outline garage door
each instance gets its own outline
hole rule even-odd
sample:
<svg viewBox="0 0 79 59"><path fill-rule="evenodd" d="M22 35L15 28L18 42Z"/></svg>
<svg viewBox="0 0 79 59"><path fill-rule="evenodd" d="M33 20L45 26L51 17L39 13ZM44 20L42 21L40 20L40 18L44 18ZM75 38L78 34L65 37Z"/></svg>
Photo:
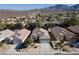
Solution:
<svg viewBox="0 0 79 59"><path fill-rule="evenodd" d="M49 43L51 41L47 39L42 39L41 38L40 43Z"/></svg>
<svg viewBox="0 0 79 59"><path fill-rule="evenodd" d="M13 39L13 44L20 44L21 42L21 40L19 39Z"/></svg>

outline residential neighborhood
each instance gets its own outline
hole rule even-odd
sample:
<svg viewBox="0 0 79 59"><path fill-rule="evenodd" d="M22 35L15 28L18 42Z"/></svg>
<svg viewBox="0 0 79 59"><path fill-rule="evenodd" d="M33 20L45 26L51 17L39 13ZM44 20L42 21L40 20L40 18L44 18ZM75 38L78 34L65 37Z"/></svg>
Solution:
<svg viewBox="0 0 79 59"><path fill-rule="evenodd" d="M74 7L78 5L68 6L69 5L64 6L66 5L54 5L56 6L52 6L47 8L40 9L36 9L23 11L16 11L17 12L15 13L16 12L14 11L10 11L10 13L7 9L8 14L7 16L6 14L6 11L5 10L1 11L3 10L0 11L5 13L5 14L0 14L0 52L1 56L3 54L10 54L14 55L17 54L17 55L19 54L24 55L22 54L27 55L54 55L54 54L56 55L63 54L61 55L66 54L79 54L79 12L78 8L79 9L79 4L77 9L77 7ZM15 16L14 14L17 14ZM62 6L62 8L60 7ZM14 13L13 15L12 13ZM2 17L1 15L2 15L3 15ZM6 15L5 17L4 15L5 15Z"/></svg>

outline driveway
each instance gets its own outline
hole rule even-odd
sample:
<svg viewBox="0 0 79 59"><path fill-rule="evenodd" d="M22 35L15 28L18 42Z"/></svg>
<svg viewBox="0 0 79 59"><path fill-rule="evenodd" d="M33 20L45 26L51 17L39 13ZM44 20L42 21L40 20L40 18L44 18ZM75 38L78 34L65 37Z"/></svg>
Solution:
<svg viewBox="0 0 79 59"><path fill-rule="evenodd" d="M52 54L52 49L50 45L51 44L45 43L36 43L34 44L38 47L36 48L33 47L27 48L20 50L20 52L16 51L15 47L17 46L15 45L11 45L10 47L5 54L28 54L26 55L31 54Z"/></svg>
<svg viewBox="0 0 79 59"><path fill-rule="evenodd" d="M15 45L11 45L11 46L6 53L7 54L24 54L21 52L16 51L15 47L17 46Z"/></svg>
<svg viewBox="0 0 79 59"><path fill-rule="evenodd" d="M51 48L50 44L46 43L41 43L40 46L40 54L51 54L52 52L52 46Z"/></svg>

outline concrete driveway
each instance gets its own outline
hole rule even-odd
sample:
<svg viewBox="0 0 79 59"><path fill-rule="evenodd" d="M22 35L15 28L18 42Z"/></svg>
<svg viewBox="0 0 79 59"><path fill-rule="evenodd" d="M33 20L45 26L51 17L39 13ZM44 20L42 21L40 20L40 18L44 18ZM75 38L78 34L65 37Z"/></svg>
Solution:
<svg viewBox="0 0 79 59"><path fill-rule="evenodd" d="M6 53L7 54L23 54L20 50L20 52L15 49L15 47L18 45L11 45L11 46Z"/></svg>
<svg viewBox="0 0 79 59"><path fill-rule="evenodd" d="M41 43L40 46L40 54L51 54L52 52L52 46L51 48L50 44L46 43Z"/></svg>
<svg viewBox="0 0 79 59"><path fill-rule="evenodd" d="M15 45L11 45L11 46L6 53L7 54L51 54L52 53L52 49L50 45L47 43L41 43L39 44L34 44L38 47L36 48L32 47L24 49L23 48L20 52L16 51L15 47L17 46Z"/></svg>

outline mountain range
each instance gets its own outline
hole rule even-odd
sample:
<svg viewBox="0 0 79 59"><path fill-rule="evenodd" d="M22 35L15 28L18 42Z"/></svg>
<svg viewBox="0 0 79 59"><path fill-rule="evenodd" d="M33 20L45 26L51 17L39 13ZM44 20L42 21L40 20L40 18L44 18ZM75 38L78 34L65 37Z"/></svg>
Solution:
<svg viewBox="0 0 79 59"><path fill-rule="evenodd" d="M76 4L71 6L63 4L56 4L58 5L51 6L44 8L38 9L24 10L10 10L4 9L0 9L0 18L5 18L15 16L23 16L28 15L41 13L45 13L58 12L66 12L75 11L79 11L79 4Z"/></svg>

